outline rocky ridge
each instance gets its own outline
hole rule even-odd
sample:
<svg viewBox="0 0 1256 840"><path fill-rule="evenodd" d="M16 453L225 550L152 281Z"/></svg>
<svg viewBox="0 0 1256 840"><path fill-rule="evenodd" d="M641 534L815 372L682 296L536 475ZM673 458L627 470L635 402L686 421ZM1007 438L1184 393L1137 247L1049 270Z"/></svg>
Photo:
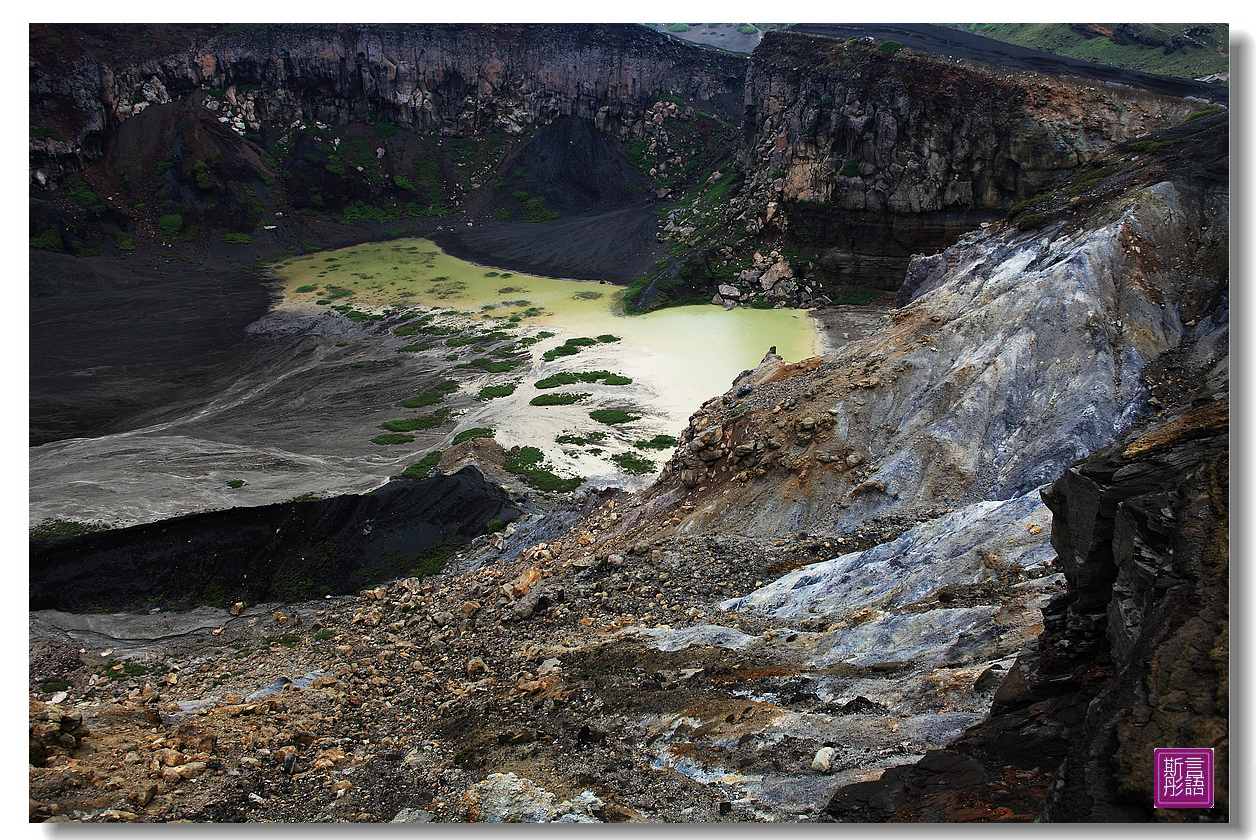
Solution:
<svg viewBox="0 0 1256 840"><path fill-rule="evenodd" d="M1070 588L1044 608L1045 631L1021 653L995 695L990 716L943 749L930 751L918 764L889 770L880 779L838 789L826 807L826 818L859 821L927 821L983 818L1142 822L1227 821L1229 812L1228 663L1228 396L1219 392L1193 408L1174 412L1073 466L1043 494L1053 513L1052 543ZM1152 750L1167 746L1206 746L1215 749L1216 807L1204 811L1152 809Z"/></svg>
<svg viewBox="0 0 1256 840"><path fill-rule="evenodd" d="M929 819L1138 818L1140 755L1167 736L1225 745L1225 509L1228 370L1228 218L1223 166L1195 166L1227 145L1223 116L1196 121L1200 142L1144 159L1134 175L1082 189L1075 207L1029 224L1003 223L974 233L933 261L880 331L821 357L790 365L771 355L694 414L661 480L642 494L588 494L579 521L544 533L545 516L525 517L436 577L408 578L338 599L207 613L182 635L106 632L48 612L32 615L32 820L414 820L523 819L676 820ZM947 775L952 794L911 800L919 772ZM877 783L866 810L849 810L834 787ZM1114 790L1093 784L1112 765ZM962 738L986 753L966 760ZM1176 525L1199 511L1199 527Z"/></svg>
<svg viewBox="0 0 1256 840"><path fill-rule="evenodd" d="M216 105L223 120L241 134L300 121L330 124L388 121L419 132L436 128L449 135L498 127L513 133L567 114L591 120L598 131L622 138L642 135L645 112L662 92L703 100L741 90L745 59L702 50L631 25L576 26L572 25L425 24L388 27L343 25L228 26L187 48L178 48L113 69L83 55L61 73L33 64L32 118L60 117L63 139L32 137L31 178L40 181L80 169L100 156L107 135L127 118L155 104L167 103L203 86L220 91Z"/></svg>
<svg viewBox="0 0 1256 840"><path fill-rule="evenodd" d="M661 480L647 495L663 506L685 499L684 529L765 535L796 530L846 530L868 520L1033 493L1079 458L1114 441L1172 383L1225 381L1228 314L1226 275L1219 259L1229 250L1226 191L1213 174L1174 176L1152 160L1150 168L1166 178L1155 183L1128 179L1099 188L1083 218L1066 214L1045 228L1000 224L970 235L939 255L916 257L907 279L907 302L887 316L883 330L828 355L794 365L766 364L695 414ZM1171 374L1154 364L1170 353L1191 360ZM1189 131L1202 142L1219 127L1200 119ZM1212 154L1203 142L1199 156Z"/></svg>

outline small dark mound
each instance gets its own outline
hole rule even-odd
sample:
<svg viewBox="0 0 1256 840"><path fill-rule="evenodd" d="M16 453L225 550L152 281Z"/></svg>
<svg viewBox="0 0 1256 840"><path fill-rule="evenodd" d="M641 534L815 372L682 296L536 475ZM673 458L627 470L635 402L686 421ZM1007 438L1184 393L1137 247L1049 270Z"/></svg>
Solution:
<svg viewBox="0 0 1256 840"><path fill-rule="evenodd" d="M495 219L439 235L436 242L456 257L509 270L565 278L628 282L652 270L661 249L657 239L658 223L646 176L632 167L618 146L582 117L563 116L538 131L502 169L502 179L495 184L492 206Z"/></svg>
<svg viewBox="0 0 1256 840"><path fill-rule="evenodd" d="M501 487L486 480L474 467L467 467L455 473L417 481L398 479L375 491L320 500L298 501L189 515L138 526L30 544L30 610L103 611L161 608L187 608L204 603L222 606L238 601L298 600L356 591L375 582L435 571L453 548L483 533L489 520L513 521L520 513Z"/></svg>
<svg viewBox="0 0 1256 840"><path fill-rule="evenodd" d="M603 212L642 203L649 189L645 177L631 166L621 151L586 119L570 116L562 116L538 131L503 170L507 175L494 200L494 208L520 211L519 200L513 196L516 191L526 191L530 197L543 197L548 208L563 215Z"/></svg>

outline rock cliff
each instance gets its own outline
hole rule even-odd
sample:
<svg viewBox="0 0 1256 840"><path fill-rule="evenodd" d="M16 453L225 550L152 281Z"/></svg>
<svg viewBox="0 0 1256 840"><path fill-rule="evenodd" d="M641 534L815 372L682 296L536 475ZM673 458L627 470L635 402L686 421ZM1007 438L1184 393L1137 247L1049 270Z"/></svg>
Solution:
<svg viewBox="0 0 1256 840"><path fill-rule="evenodd" d="M1204 107L1190 100L1068 76L1058 77L851 40L771 32L749 60L680 43L642 27L623 25L447 25L195 27L132 52L109 50L117 28L80 26L37 35L32 49L30 165L35 246L83 254L152 237L196 239L219 229L255 237L275 250L346 236L327 222L368 226L376 239L394 230L425 234L450 215L464 236L441 240L466 256L521 270L647 283L633 289L629 310L685 301L758 306L823 303L897 289L910 254L942 249L969 230L1040 194L1114 144L1172 124ZM606 215L586 229L571 218L627 199L672 201L658 246L649 213ZM584 138L572 160L538 161L536 132L562 118ZM597 242L565 254L536 251L534 239L586 241L609 229L631 245L602 260ZM620 197L598 188L592 199L552 181L575 162L584 182L609 181ZM550 219L562 203L563 230L547 238L516 222ZM183 219L174 235L159 227L163 216ZM524 190L512 180L520 172L537 182ZM73 202L51 189L69 180Z"/></svg>
<svg viewBox="0 0 1256 840"><path fill-rule="evenodd" d="M888 315L883 329L832 354L793 365L766 364L726 396L709 401L694 416L653 495L679 492L690 506L685 528L765 535L796 530L847 530L869 520L1032 493L1078 459L1116 440L1133 421L1162 402L1153 392L1163 379L1214 383L1226 377L1228 323L1228 223L1224 116L1195 120L1165 134L1158 155L1110 154L1108 180L1074 192L1067 209L1027 227L1007 223L980 230L938 255L914 258L905 305ZM1167 375L1162 366L1168 352L1176 350L1187 370Z"/></svg>
<svg viewBox="0 0 1256 840"><path fill-rule="evenodd" d="M867 278L868 268L851 254L907 256L913 251L941 247L983 219L995 218L1016 202L1036 196L1065 173L1090 160L1111 145L1176 123L1200 108L1186 100L1074 77L1052 77L1026 71L984 66L910 50L892 51L867 43L776 32L767 34L752 56L746 78L747 190L756 198L747 214L749 229L780 234L822 253L817 267L833 279Z"/></svg>
<svg viewBox="0 0 1256 840"><path fill-rule="evenodd" d="M888 52L875 46L771 32L752 56L745 91L747 117L754 129L751 182L772 183L781 201L829 204L840 210L914 213L952 209L1003 210L1017 201L1037 195L1054 177L1087 161L1112 144L1175 124L1200 108L1186 100L1080 79L969 65L914 51Z"/></svg>
<svg viewBox="0 0 1256 840"><path fill-rule="evenodd" d="M336 125L387 122L418 131L437 129L449 134L501 128L513 133L567 114L590 119L598 130L620 138L641 136L644 114L660 95L671 93L703 101L741 91L745 59L692 47L632 25L427 24L402 26L303 25L225 27L187 46L109 67L86 54L71 61L32 62L31 123L57 129L61 138L32 136L31 179L38 180L76 171L99 157L108 135L124 120L154 104L163 104L202 87L220 91L223 117L243 134L304 121Z"/></svg>

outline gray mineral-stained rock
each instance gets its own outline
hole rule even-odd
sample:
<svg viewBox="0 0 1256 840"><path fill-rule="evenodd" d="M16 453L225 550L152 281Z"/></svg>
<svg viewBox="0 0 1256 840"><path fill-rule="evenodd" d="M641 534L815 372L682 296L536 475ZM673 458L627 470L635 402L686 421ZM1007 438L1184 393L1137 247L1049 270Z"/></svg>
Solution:
<svg viewBox="0 0 1256 840"><path fill-rule="evenodd" d="M486 779L469 788L462 797L462 810L468 821L493 823L524 822L540 823L552 821L556 815L553 794L539 787L527 778L521 778L511 772L490 774Z"/></svg>
<svg viewBox="0 0 1256 840"><path fill-rule="evenodd" d="M832 633L832 646L813 661L814 665L822 667L839 663L864 667L893 663L936 665L954 662L975 661L988 656L1000 630L991 619L1000 607L992 605L967 608L941 609L920 613L882 615L854 628Z"/></svg>
<svg viewBox="0 0 1256 840"><path fill-rule="evenodd" d="M430 811L414 808L402 808L393 818L390 823L430 823L432 820L432 815Z"/></svg>
<svg viewBox="0 0 1256 840"><path fill-rule="evenodd" d="M762 637L748 635L734 629L714 624L705 624L696 626L674 629L656 628L640 629L632 631L652 639L653 646L662 651L674 651L701 644L710 645L735 650L744 650L763 643Z"/></svg>
<svg viewBox="0 0 1256 840"><path fill-rule="evenodd" d="M567 801L556 803L554 794L538 786L529 779L510 773L492 773L484 780L468 788L462 798L462 812L469 822L518 823L567 822L590 823L600 822L592 812L603 807L602 801L591 792L587 790Z"/></svg>
<svg viewBox="0 0 1256 840"><path fill-rule="evenodd" d="M1210 196L1193 193L1166 181L1143 187L1111 203L1097 223L1074 230L1021 230L1005 225L974 232L944 253L944 269L930 290L890 315L884 329L835 350L817 375L836 396L817 407L835 417L831 437L852 452L873 453L856 475L829 469L812 471L804 487L770 479L731 488L696 518L695 528L767 537L798 526L820 531L852 529L874 517L912 514L929 508L1019 497L1054 479L1074 462L1111 442L1147 411L1148 392L1141 379L1147 362L1189 340L1205 367L1198 375L1224 380L1228 325L1220 314L1225 295L1204 256L1224 248L1227 215ZM784 496L795 496L804 507L801 523L786 522ZM792 380L787 379L760 389L763 399L788 395ZM860 484L884 490L850 494ZM1186 310L1201 311L1198 320L1182 315Z"/></svg>
<svg viewBox="0 0 1256 840"><path fill-rule="evenodd" d="M891 610L924 599L947 585L972 584L997 578L999 569L1025 568L1049 561L1055 554L1048 541L1050 513L1035 491L1005 502L981 502L918 525L892 541L861 552L855 552L798 569L749 594L719 603L723 609L762 612L776 618L802 617L825 618L865 609Z"/></svg>

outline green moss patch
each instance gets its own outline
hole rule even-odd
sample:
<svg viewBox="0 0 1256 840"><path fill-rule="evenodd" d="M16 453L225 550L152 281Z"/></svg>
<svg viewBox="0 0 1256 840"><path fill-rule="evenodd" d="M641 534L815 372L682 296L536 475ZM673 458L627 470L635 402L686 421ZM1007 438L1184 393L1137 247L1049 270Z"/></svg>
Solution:
<svg viewBox="0 0 1256 840"><path fill-rule="evenodd" d="M487 386L480 390L476 398L481 401L486 401L492 399L508 396L514 393L518 383L507 383L507 384Z"/></svg>
<svg viewBox="0 0 1256 840"><path fill-rule="evenodd" d="M679 442L676 438L669 435L659 434L648 440L639 440L634 442L634 447L644 450L664 450L673 448L677 446Z"/></svg>
<svg viewBox="0 0 1256 840"><path fill-rule="evenodd" d="M589 412L589 416L595 421L609 425L615 425L634 421L640 418L617 409L600 409Z"/></svg>
<svg viewBox="0 0 1256 840"><path fill-rule="evenodd" d="M388 445L398 445L413 442L415 438L411 435L405 434L394 433L377 436L371 439L372 443L383 446Z"/></svg>
<svg viewBox="0 0 1256 840"><path fill-rule="evenodd" d="M409 408L418 408L442 402L445 398L445 394L439 391L429 391L408 399L402 402L402 406Z"/></svg>
<svg viewBox="0 0 1256 840"><path fill-rule="evenodd" d="M426 478L429 471L437 465L443 453L441 450L435 450L429 453L421 460L408 466L402 473L402 477L415 480Z"/></svg>
<svg viewBox="0 0 1256 840"><path fill-rule="evenodd" d="M78 536L109 529L110 525L97 522L84 522L50 518L42 521L37 525L30 528L28 537L32 541L41 541Z"/></svg>
<svg viewBox="0 0 1256 840"><path fill-rule="evenodd" d="M571 492L583 483L583 479L578 477L570 478L561 478L543 465L543 453L537 447L523 447L511 452L503 466L506 471L519 475L535 488L548 492Z"/></svg>
<svg viewBox="0 0 1256 840"><path fill-rule="evenodd" d="M654 462L643 458L632 452L623 452L611 456L611 460L622 470L633 475L643 475L652 472L655 468Z"/></svg>
<svg viewBox="0 0 1256 840"><path fill-rule="evenodd" d="M552 361L557 358L574 355L583 347L596 345L599 341L598 339L583 337L576 337L567 340L561 345L545 352L542 357L547 361ZM612 336L607 336L611 340L619 340Z"/></svg>
<svg viewBox="0 0 1256 840"><path fill-rule="evenodd" d="M494 437L495 432L492 428L476 427L459 432L453 439L453 444L456 445L471 439L480 437L489 438Z"/></svg>
<svg viewBox="0 0 1256 840"><path fill-rule="evenodd" d="M552 393L539 395L530 400L530 404L536 406L546 406L569 405L579 402L592 395L588 393Z"/></svg>
<svg viewBox="0 0 1256 840"><path fill-rule="evenodd" d="M507 372L523 364L523 360L491 360L482 357L474 359L470 362L458 365L461 367L467 367L472 366L479 367L490 373L500 373Z"/></svg>
<svg viewBox="0 0 1256 840"><path fill-rule="evenodd" d="M393 432L405 432L433 428L442 424L450 418L451 412L445 408L421 417L386 421L380 424L381 428Z"/></svg>
<svg viewBox="0 0 1256 840"><path fill-rule="evenodd" d="M539 389L548 389L578 383L594 383L600 381L608 385L622 385L631 384L633 380L604 370L584 372L561 372L537 381L533 386Z"/></svg>

